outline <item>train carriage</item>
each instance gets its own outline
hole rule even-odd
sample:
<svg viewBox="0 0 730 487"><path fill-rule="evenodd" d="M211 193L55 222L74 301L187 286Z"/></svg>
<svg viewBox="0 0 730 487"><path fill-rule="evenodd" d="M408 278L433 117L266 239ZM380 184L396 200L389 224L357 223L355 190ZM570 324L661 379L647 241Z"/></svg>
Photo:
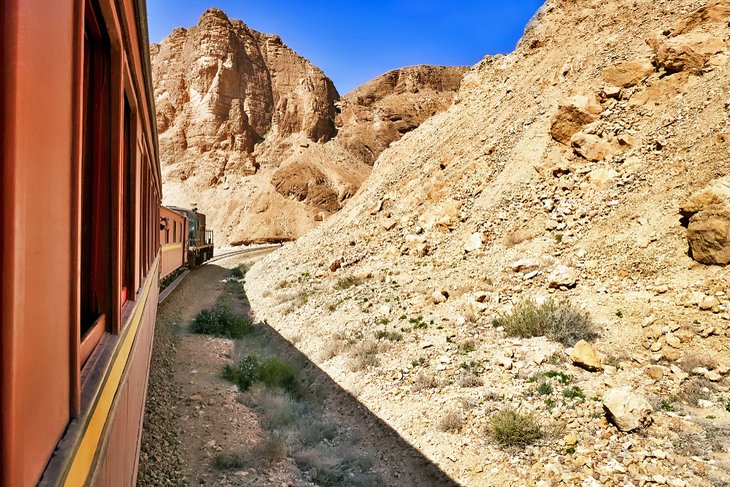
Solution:
<svg viewBox="0 0 730 487"><path fill-rule="evenodd" d="M160 266L160 213L161 185L149 60L145 4L143 0L73 0L53 3L46 0L4 0L0 7L0 49L3 61L0 91L0 129L2 161L0 252L3 260L0 270L0 485L134 485L157 300Z"/></svg>
<svg viewBox="0 0 730 487"><path fill-rule="evenodd" d="M187 262L190 267L195 267L202 264L214 256L214 231L206 227L206 215L197 211L198 208L188 209L172 206L169 208L186 216L188 224Z"/></svg>
<svg viewBox="0 0 730 487"><path fill-rule="evenodd" d="M160 235L161 249L160 280L164 281L171 276L175 274L178 269L185 267L187 263L188 235L188 228L187 215L161 205L160 210Z"/></svg>

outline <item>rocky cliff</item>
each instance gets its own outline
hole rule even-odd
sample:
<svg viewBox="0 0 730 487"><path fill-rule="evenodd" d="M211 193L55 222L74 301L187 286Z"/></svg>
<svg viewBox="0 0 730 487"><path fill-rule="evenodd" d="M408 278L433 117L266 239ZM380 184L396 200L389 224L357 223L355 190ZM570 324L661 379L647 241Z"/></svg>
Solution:
<svg viewBox="0 0 730 487"><path fill-rule="evenodd" d="M287 47L278 36L258 33L239 20L230 19L219 9L208 9L195 27L177 29L160 44L151 46L152 65L164 186L164 203L197 208L208 214L210 225L218 231L218 244L289 240L296 238L342 207L368 175L375 156L395 140L433 114L450 106L459 83L461 68L414 67L389 74L359 95L342 99L343 111L339 116L340 97L331 80L322 71ZM344 143L337 138L338 124L342 126Z"/></svg>
<svg viewBox="0 0 730 487"><path fill-rule="evenodd" d="M549 0L530 24L515 53L485 58L464 76L456 103L391 145L378 159L367 183L344 209L302 238L260 262L247 274L247 293L258 316L289 339L347 390L462 485L724 485L728 483L730 338L730 222L728 184L730 145L730 3L726 0ZM539 442L513 450L501 448L496 432L499 410L523 414L546 434ZM596 327L571 349L545 332L519 331L504 325L512 315L521 326L564 326L574 331L586 315Z"/></svg>
<svg viewBox="0 0 730 487"><path fill-rule="evenodd" d="M338 133L337 138L340 144L369 164L373 164L380 154L393 142L398 140L405 134L413 130L430 117L447 109L453 104L454 94L458 91L463 75L467 71L466 67L414 66L391 71L376 78L347 94L341 101L341 112L337 118Z"/></svg>

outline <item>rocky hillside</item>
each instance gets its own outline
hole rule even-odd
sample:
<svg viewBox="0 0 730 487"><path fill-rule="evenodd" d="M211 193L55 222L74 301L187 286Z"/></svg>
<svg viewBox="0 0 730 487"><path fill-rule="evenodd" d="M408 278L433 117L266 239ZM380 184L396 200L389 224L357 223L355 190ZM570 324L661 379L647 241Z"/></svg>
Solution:
<svg viewBox="0 0 730 487"><path fill-rule="evenodd" d="M337 210L352 196L369 173L374 156L433 114L451 106L463 68L414 67L389 74L366 90L365 95L341 100L345 109L339 117L340 97L332 82L321 70L286 46L278 36L258 33L239 20L230 19L219 9L209 9L202 15L197 26L187 29L179 28L151 51L159 138L164 184L164 203L199 208L210 216L209 223L217 230L218 244L290 240L299 236ZM346 136L342 145L337 137L339 121Z"/></svg>
<svg viewBox="0 0 730 487"><path fill-rule="evenodd" d="M462 485L727 485L730 480L730 267L730 198L726 176L730 171L730 1L700 0L549 0L531 23L514 54L486 58L464 76L455 106L423 123L381 154L367 183L342 211L302 238L263 260L248 273L246 290L257 313L297 346L359 400ZM496 426L504 410L527 415L539 424L518 448L502 448ZM508 318L519 313L532 324L551 316L547 331L515 330Z"/></svg>
<svg viewBox="0 0 730 487"><path fill-rule="evenodd" d="M415 66L391 71L376 78L347 94L341 101L341 112L337 118L338 133L337 138L341 145L371 165L391 143L398 140L405 134L413 130L430 117L447 109L454 103L454 93L458 90L466 67Z"/></svg>

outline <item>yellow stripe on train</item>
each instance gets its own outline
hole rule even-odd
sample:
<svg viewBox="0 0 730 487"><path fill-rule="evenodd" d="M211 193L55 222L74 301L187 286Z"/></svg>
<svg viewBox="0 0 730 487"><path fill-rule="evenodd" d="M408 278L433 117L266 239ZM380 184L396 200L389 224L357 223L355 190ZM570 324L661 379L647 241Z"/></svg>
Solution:
<svg viewBox="0 0 730 487"><path fill-rule="evenodd" d="M115 397L120 385L122 376L127 364L149 295L152 284L158 282L152 278L158 271L159 257L152 268L148 278L142 295L117 349L115 357L107 375L100 394L91 414L83 436L74 454L63 485L70 487L77 487L85 484L91 472L92 467L113 403Z"/></svg>

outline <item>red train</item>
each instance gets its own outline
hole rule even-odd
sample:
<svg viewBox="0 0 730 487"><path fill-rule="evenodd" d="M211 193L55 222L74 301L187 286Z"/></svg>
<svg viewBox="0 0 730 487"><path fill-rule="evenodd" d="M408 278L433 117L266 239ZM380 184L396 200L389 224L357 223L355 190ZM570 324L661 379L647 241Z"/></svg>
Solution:
<svg viewBox="0 0 730 487"><path fill-rule="evenodd" d="M198 212L196 208L190 210L173 206L160 206L160 241L162 245L160 260L160 281L171 277L180 269L184 267L196 267L213 257L213 230L206 228L205 215Z"/></svg>
<svg viewBox="0 0 730 487"><path fill-rule="evenodd" d="M180 213L160 210L161 184L144 0L77 0L54 2L43 0L4 0L0 6L0 51L4 66L0 82L0 130L2 159L0 252L3 258L0 273L0 486L54 485L135 485L138 455L160 276L190 261L188 243L194 235L190 218ZM171 237L161 227L160 211L172 224ZM165 248L160 246L161 233L166 237Z"/></svg>

